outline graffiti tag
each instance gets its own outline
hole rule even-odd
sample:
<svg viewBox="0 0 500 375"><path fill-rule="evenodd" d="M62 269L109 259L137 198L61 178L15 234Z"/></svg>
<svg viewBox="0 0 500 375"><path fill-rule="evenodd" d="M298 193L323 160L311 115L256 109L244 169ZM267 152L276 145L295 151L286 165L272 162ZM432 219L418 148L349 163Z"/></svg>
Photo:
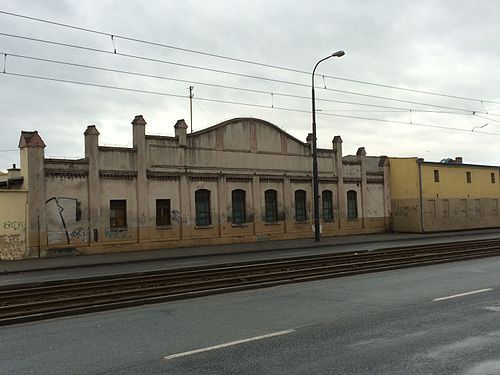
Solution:
<svg viewBox="0 0 500 375"><path fill-rule="evenodd" d="M11 229L16 231L25 229L25 223L20 221L7 221L3 223L3 228L6 229Z"/></svg>
<svg viewBox="0 0 500 375"><path fill-rule="evenodd" d="M171 213L171 218L175 223L180 224L181 222L182 216L180 211L178 210L172 210Z"/></svg>

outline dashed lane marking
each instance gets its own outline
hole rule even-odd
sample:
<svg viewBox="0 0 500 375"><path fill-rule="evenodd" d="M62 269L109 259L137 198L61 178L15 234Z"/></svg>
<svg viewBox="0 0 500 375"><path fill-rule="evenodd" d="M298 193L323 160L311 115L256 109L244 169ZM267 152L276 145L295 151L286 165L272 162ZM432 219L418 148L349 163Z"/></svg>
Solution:
<svg viewBox="0 0 500 375"><path fill-rule="evenodd" d="M215 350L244 343L255 341L272 337L280 336L288 334L295 332L296 331L293 329L286 330L259 336L243 339L226 343L204 348L174 354L163 357L164 360L170 360L199 353L204 352Z"/></svg>
<svg viewBox="0 0 500 375"><path fill-rule="evenodd" d="M492 288L484 288L486 289L482 289L468 292L452 295L433 299L433 301L440 301L455 298L469 295L486 292L492 290Z"/></svg>

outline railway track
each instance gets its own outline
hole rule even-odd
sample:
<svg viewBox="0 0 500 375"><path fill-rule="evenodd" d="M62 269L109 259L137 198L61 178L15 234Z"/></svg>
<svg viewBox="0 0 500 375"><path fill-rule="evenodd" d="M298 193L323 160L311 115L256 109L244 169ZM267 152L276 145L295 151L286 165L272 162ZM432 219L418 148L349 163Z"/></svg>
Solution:
<svg viewBox="0 0 500 375"><path fill-rule="evenodd" d="M8 286L0 287L0 326L38 320L175 300L248 289L252 289L280 285L289 283L315 280L420 266L500 255L500 240L484 240L471 242L457 242L444 244L403 247L370 251L362 251L247 262L124 274Z"/></svg>

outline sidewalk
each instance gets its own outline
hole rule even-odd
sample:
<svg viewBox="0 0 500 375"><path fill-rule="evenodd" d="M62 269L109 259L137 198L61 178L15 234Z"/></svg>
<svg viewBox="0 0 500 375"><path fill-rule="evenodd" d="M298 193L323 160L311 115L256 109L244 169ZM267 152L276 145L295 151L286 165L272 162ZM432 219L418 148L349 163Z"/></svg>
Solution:
<svg viewBox="0 0 500 375"><path fill-rule="evenodd" d="M417 243L444 242L454 242L458 241L500 238L500 229L486 229L480 230L443 232L426 234L391 233L329 237L322 238L320 242L314 242L314 239L305 239L274 241L265 241L249 243L217 245L154 250L88 255L79 255L10 261L0 261L0 273L11 273L41 270L45 270L118 264L167 259L177 259L182 258L219 256L223 255L238 261L238 254L269 252L270 258L273 251L291 250L290 256L297 255L293 250L318 248L318 252L326 253L330 247L333 252L338 252L349 245L360 244L380 244L380 247L388 247L387 241L394 246L405 245L393 242L417 241Z"/></svg>

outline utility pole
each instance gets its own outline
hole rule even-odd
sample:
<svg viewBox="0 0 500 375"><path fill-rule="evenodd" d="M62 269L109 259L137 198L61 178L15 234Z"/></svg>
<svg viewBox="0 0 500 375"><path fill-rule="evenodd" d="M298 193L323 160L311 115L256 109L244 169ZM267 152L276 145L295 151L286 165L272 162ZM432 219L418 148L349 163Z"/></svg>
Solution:
<svg viewBox="0 0 500 375"><path fill-rule="evenodd" d="M191 134L193 131L193 125L192 108L192 100L194 96L193 92L194 86L189 86L189 90L190 108L190 120Z"/></svg>

